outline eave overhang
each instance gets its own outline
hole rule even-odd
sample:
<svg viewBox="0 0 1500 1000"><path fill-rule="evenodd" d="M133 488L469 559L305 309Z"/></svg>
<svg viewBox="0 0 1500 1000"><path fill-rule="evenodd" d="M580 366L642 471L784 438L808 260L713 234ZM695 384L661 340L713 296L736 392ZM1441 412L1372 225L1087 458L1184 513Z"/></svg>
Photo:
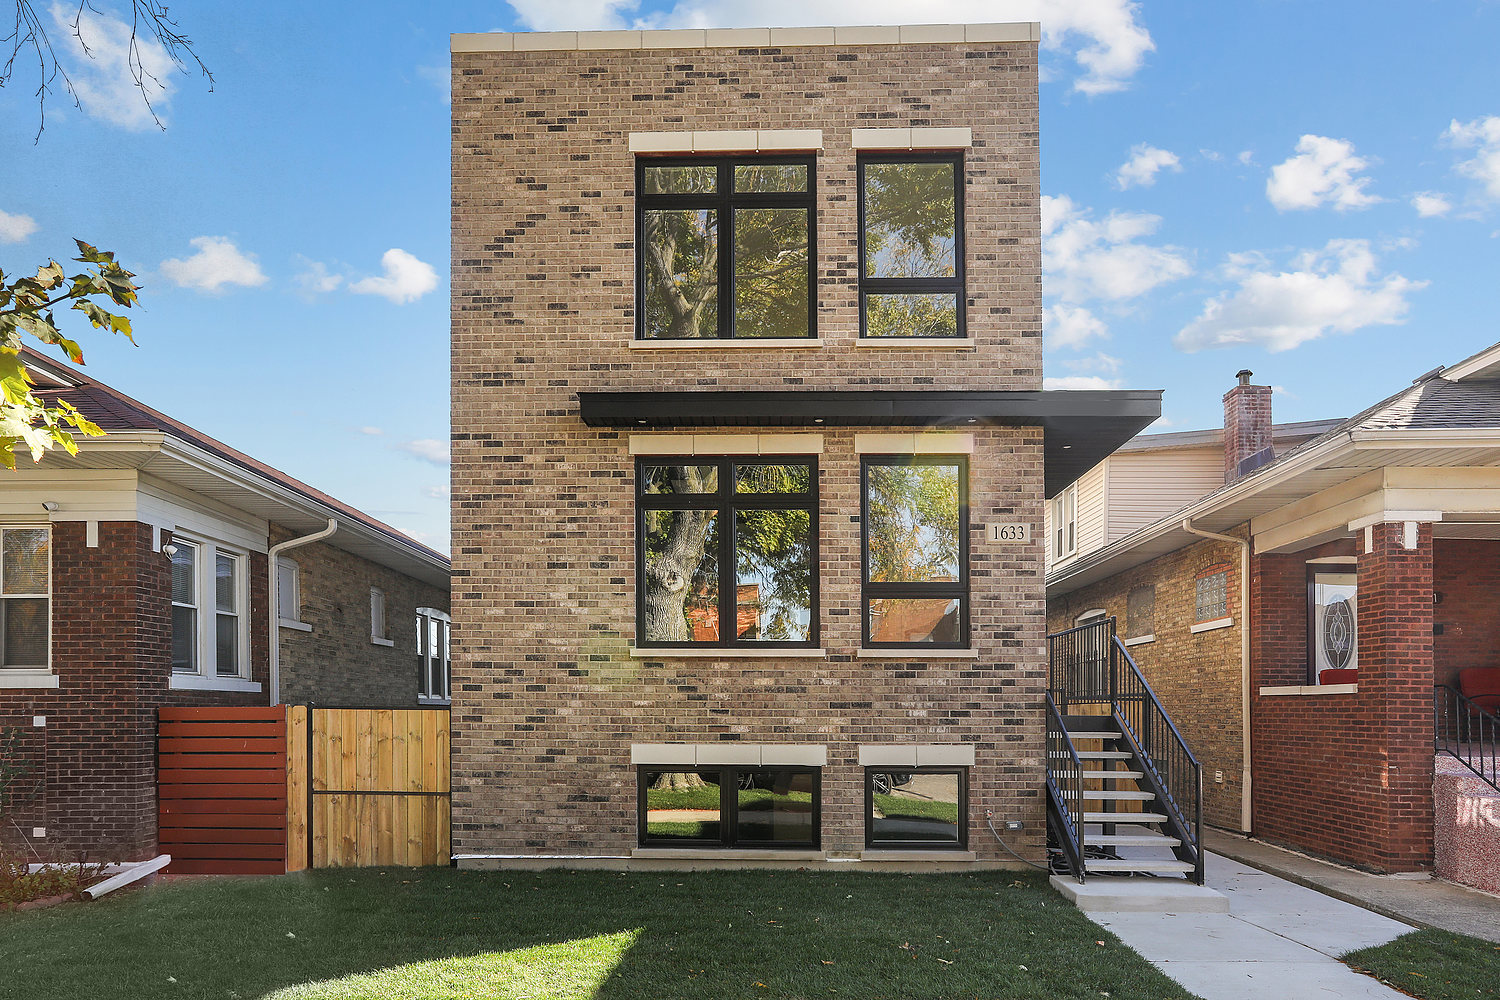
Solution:
<svg viewBox="0 0 1500 1000"><path fill-rule="evenodd" d="M981 426L1041 426L1045 433L1045 496L1050 499L1161 416L1161 390L998 391L848 390L784 391L675 391L579 392L580 417L587 426L613 428L760 427L937 427L953 429Z"/></svg>

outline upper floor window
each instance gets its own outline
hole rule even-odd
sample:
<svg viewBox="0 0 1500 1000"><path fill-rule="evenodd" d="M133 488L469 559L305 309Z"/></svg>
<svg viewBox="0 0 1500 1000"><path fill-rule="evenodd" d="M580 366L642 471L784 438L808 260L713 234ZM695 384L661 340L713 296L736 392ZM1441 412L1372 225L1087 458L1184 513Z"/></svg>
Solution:
<svg viewBox="0 0 1500 1000"><path fill-rule="evenodd" d="M864 644L870 647L924 645L954 648L967 648L969 637L967 459L960 456L867 456L862 463L864 564L863 582Z"/></svg>
<svg viewBox="0 0 1500 1000"><path fill-rule="evenodd" d="M814 157L640 158L637 164L637 337L645 339L807 338L814 336L816 300L813 293L815 249Z"/></svg>
<svg viewBox="0 0 1500 1000"><path fill-rule="evenodd" d="M769 645L813 647L817 642L816 464L805 458L652 458L639 463L637 501L638 645L662 647Z"/></svg>
<svg viewBox="0 0 1500 1000"><path fill-rule="evenodd" d="M45 670L49 663L50 596L50 529L43 527L15 527L0 530L0 667Z"/></svg>
<svg viewBox="0 0 1500 1000"><path fill-rule="evenodd" d="M964 312L962 198L962 155L950 153L862 155L858 160L861 337L961 337L966 335Z"/></svg>
<svg viewBox="0 0 1500 1000"><path fill-rule="evenodd" d="M249 625L245 554L220 547L212 543L173 536L171 562L172 634L172 666L174 673L226 678L248 677Z"/></svg>
<svg viewBox="0 0 1500 1000"><path fill-rule="evenodd" d="M416 619L416 645L419 674L419 699L447 702L451 696L451 619L447 613L431 608L418 608Z"/></svg>
<svg viewBox="0 0 1500 1000"><path fill-rule="evenodd" d="M1199 575L1195 582L1195 621L1199 623L1222 620L1228 616L1228 584L1229 568L1224 565L1214 565Z"/></svg>
<svg viewBox="0 0 1500 1000"><path fill-rule="evenodd" d="M1075 553L1077 549L1077 487L1073 484L1052 500L1051 518L1053 560L1059 560Z"/></svg>
<svg viewBox="0 0 1500 1000"><path fill-rule="evenodd" d="M381 589L372 587L370 591L370 610L371 642L380 645L394 645L393 641L389 637L387 629L386 612L386 595Z"/></svg>
<svg viewBox="0 0 1500 1000"><path fill-rule="evenodd" d="M286 557L279 557L277 563L277 587L278 617L281 622L301 623L300 568L296 562Z"/></svg>

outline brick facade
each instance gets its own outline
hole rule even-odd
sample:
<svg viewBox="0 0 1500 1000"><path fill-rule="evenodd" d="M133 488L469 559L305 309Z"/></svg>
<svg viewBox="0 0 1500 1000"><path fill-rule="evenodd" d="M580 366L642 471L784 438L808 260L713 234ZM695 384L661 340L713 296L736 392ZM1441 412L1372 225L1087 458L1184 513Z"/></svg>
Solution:
<svg viewBox="0 0 1500 1000"><path fill-rule="evenodd" d="M1041 371L1036 44L461 53L453 54L453 440L455 607L453 828L456 854L627 854L636 843L635 780L628 747L636 742L824 744L829 748L822 786L824 850L857 854L864 841L858 743L972 743L969 845L986 862L1009 861L983 827L984 809L1027 823L1012 845L1032 859L1042 855L1043 655L1042 440L1036 428L976 427L970 475L974 645L979 659L860 658L859 462L851 431L826 431L819 461L821 640L827 658L635 657L634 470L626 434L589 429L578 420L577 392L634 389L1040 389ZM816 193L817 348L744 349L699 342L692 349L633 350L635 262L634 164L628 132L749 127L823 129ZM858 349L856 162L850 130L860 126L972 126L974 143L965 153L967 313L972 349ZM993 547L983 540L986 521L1029 522L1034 542Z"/></svg>
<svg viewBox="0 0 1500 1000"><path fill-rule="evenodd" d="M290 704L313 702L334 706L414 706L418 696L418 672L414 630L417 607L449 610L449 592L323 543L313 543L289 549L281 557L297 563L300 578L301 622L313 627L310 632L280 627L281 701ZM389 647L370 641L370 588L383 590L386 604L386 636L394 642ZM271 540L274 545L292 536L288 530L272 525Z"/></svg>
<svg viewBox="0 0 1500 1000"><path fill-rule="evenodd" d="M1127 637L1127 600L1132 588L1149 585L1154 589L1153 641L1129 645L1129 652L1204 769L1204 820L1214 826L1242 830L1243 729L1240 720L1242 674L1241 653L1243 618L1241 611L1240 552L1230 543L1206 540L1048 602L1048 632L1072 628L1078 615L1100 607L1118 619L1119 636ZM1194 634L1196 580L1203 571L1222 566L1228 567L1228 611L1234 625Z"/></svg>

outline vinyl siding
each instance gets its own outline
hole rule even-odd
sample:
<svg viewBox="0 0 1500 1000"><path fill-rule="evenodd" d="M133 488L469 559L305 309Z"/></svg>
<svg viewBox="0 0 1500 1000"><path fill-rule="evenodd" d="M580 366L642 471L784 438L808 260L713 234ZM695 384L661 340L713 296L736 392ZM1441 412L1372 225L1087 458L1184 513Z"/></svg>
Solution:
<svg viewBox="0 0 1500 1000"><path fill-rule="evenodd" d="M1109 459L1109 509L1107 542L1113 542L1223 487L1223 451L1219 446L1117 454Z"/></svg>

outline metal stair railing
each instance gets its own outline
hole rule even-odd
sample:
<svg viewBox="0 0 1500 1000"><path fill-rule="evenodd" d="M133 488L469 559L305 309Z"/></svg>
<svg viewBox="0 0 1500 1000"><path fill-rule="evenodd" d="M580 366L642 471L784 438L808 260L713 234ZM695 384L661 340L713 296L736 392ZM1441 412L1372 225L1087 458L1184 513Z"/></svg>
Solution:
<svg viewBox="0 0 1500 1000"><path fill-rule="evenodd" d="M1434 688L1434 751L1453 757L1496 790L1500 792L1500 719L1451 686L1437 684Z"/></svg>
<svg viewBox="0 0 1500 1000"><path fill-rule="evenodd" d="M1081 883L1086 878L1083 833L1083 766L1050 692L1046 697L1047 713L1047 785L1050 813L1056 822L1058 839L1073 876Z"/></svg>
<svg viewBox="0 0 1500 1000"><path fill-rule="evenodd" d="M1116 620L1112 616L1049 635L1049 700L1066 712L1075 705L1108 705L1141 763L1145 783L1150 786L1174 836L1181 841L1177 857L1194 865L1193 882L1204 883L1204 857L1202 843L1202 768L1163 706L1116 634Z"/></svg>

